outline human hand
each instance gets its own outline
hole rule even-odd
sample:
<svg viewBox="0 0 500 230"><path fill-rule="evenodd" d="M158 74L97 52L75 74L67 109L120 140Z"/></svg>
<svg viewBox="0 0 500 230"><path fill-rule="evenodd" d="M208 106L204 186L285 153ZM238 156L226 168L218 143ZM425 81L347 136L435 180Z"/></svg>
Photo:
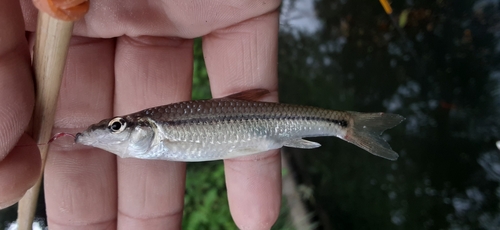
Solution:
<svg viewBox="0 0 500 230"><path fill-rule="evenodd" d="M77 132L104 118L130 113L149 107L190 99L193 55L192 38L203 36L203 49L213 95L219 97L247 89L262 88L277 92L277 63L278 1L216 1L188 3L182 0L164 1L97 1L91 1L89 12L84 19L76 22L67 60L56 116L54 132L67 131ZM83 228L100 229L148 229L181 228L185 173L185 164L177 162L122 159L98 149L68 149L53 145L50 149L47 160L44 181L48 222L51 229ZM22 0L20 9L18 1L4 1L0 10L0 74L0 205L5 207L18 200L35 181L40 167L40 158L34 141L25 135L21 138L23 147L14 148L29 122L33 105L33 95L28 46L22 29L34 31L36 24L36 10L30 1ZM264 154L225 161L226 181L231 212L238 227L244 229L269 229L279 214L281 187L280 157L276 150ZM266 100L277 101L277 94L273 93ZM32 41L35 34L29 33L28 37Z"/></svg>

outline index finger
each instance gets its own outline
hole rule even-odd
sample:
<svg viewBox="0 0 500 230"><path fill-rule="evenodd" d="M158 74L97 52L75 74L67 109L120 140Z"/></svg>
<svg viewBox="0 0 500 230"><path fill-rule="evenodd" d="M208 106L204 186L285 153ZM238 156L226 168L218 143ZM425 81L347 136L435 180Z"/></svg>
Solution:
<svg viewBox="0 0 500 230"><path fill-rule="evenodd" d="M203 38L203 49L213 95L219 97L249 89L262 88L267 89L273 92L264 100L271 101L277 101L277 50L278 28L278 11L273 12L239 23L231 27L215 31ZM278 150L273 150L266 153L229 160L225 160L225 169L229 203L233 219L240 229L270 229L278 217L281 198L281 167L280 156Z"/></svg>

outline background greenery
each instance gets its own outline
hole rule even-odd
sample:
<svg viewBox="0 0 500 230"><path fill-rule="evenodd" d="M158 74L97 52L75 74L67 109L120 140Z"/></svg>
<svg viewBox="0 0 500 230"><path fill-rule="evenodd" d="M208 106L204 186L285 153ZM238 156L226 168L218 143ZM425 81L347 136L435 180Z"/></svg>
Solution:
<svg viewBox="0 0 500 230"><path fill-rule="evenodd" d="M312 105L326 108L367 112L389 112L403 115L407 120L382 135L401 157L393 162L377 158L354 146L333 138L318 138L321 148L310 150L289 150L301 182L313 192L309 202L322 229L500 229L500 154L494 143L500 139L500 5L498 1L482 0L427 0L393 1L394 14L389 17L376 0L345 1L341 0L318 0L314 1L290 0L283 3L279 49L280 100L287 103Z"/></svg>

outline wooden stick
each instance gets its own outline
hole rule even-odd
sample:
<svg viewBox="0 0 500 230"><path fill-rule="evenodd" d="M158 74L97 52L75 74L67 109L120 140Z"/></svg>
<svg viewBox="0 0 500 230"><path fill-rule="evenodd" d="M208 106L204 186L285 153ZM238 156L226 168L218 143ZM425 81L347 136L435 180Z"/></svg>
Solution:
<svg viewBox="0 0 500 230"><path fill-rule="evenodd" d="M35 108L32 120L33 124L33 137L39 145L42 161L42 166L41 175L37 182L24 196L19 202L18 207L18 217L17 221L19 230L27 230L32 228L33 221L44 168L46 160L48 147L47 143L50 138L54 120L56 106L68 49L73 27L73 22L60 20L52 17L41 11L39 12L34 51L33 65L35 70L36 88L36 101Z"/></svg>

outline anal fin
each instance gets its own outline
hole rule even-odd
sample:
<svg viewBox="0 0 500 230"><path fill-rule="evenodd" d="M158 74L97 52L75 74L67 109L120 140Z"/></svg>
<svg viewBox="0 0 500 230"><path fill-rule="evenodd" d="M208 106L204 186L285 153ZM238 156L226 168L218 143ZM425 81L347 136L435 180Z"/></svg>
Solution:
<svg viewBox="0 0 500 230"><path fill-rule="evenodd" d="M285 141L283 145L289 147L297 148L308 149L317 148L321 146L319 143L306 140L302 139L292 139L292 140Z"/></svg>

